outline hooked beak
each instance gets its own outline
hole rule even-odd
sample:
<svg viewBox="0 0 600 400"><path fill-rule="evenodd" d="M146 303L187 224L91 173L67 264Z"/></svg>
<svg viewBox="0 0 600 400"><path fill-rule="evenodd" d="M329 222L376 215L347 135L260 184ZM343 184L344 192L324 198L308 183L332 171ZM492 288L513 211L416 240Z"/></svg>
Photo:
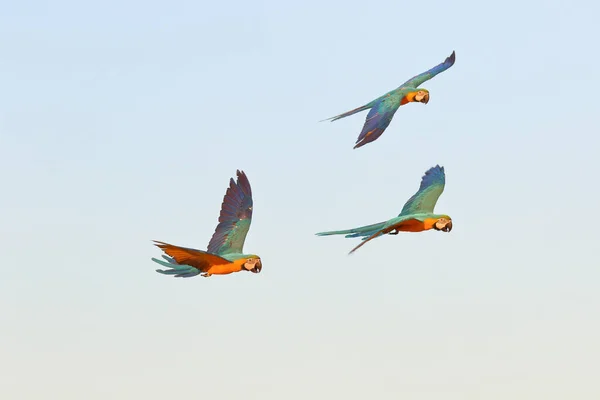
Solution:
<svg viewBox="0 0 600 400"><path fill-rule="evenodd" d="M422 103L427 104L429 101L429 94L427 93L422 100Z"/></svg>
<svg viewBox="0 0 600 400"><path fill-rule="evenodd" d="M262 263L260 261L255 264L255 266L250 271L254 273L260 273L260 272L262 268Z"/></svg>
<svg viewBox="0 0 600 400"><path fill-rule="evenodd" d="M450 232L452 229L452 221L449 221L444 227L442 230L445 232Z"/></svg>

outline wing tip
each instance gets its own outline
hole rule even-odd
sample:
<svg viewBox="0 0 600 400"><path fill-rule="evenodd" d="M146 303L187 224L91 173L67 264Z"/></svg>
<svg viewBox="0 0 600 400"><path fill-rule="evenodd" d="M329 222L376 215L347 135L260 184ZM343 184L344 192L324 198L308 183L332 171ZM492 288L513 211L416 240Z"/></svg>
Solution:
<svg viewBox="0 0 600 400"><path fill-rule="evenodd" d="M242 170L238 169L236 172L237 180L237 182L234 182L232 177L230 181L230 186L237 186L242 189L242 190L246 195L250 196L252 195L251 188L248 177L247 177L246 173Z"/></svg>
<svg viewBox="0 0 600 400"><path fill-rule="evenodd" d="M436 166L430 168L426 171L422 177L421 183L421 187L426 186L439 179L441 182L445 183L445 170L443 166L436 164Z"/></svg>
<svg viewBox="0 0 600 400"><path fill-rule="evenodd" d="M362 241L362 242L352 249L348 254L349 255L353 255L357 249L358 250L361 247L366 243L366 241Z"/></svg>
<svg viewBox="0 0 600 400"><path fill-rule="evenodd" d="M375 133L374 139L370 139L374 136L370 136L377 130L375 129L366 133L366 135L362 136L362 132L361 134L356 141L354 146L353 149L356 149L361 147L378 139L377 133L376 135Z"/></svg>
<svg viewBox="0 0 600 400"><path fill-rule="evenodd" d="M444 167L439 165L440 164L436 164L436 165L428 169L425 173L426 175L435 172L439 172L444 173Z"/></svg>
<svg viewBox="0 0 600 400"><path fill-rule="evenodd" d="M378 136L374 136L374 138L373 140L370 136L366 136L358 139L353 149L356 149L365 146L365 145L373 142L378 139L380 135ZM371 132L375 132L373 131L372 131L368 133L370 134Z"/></svg>
<svg viewBox="0 0 600 400"><path fill-rule="evenodd" d="M455 62L455 52L454 49L452 53L446 60L446 62L450 62L450 65L453 65Z"/></svg>

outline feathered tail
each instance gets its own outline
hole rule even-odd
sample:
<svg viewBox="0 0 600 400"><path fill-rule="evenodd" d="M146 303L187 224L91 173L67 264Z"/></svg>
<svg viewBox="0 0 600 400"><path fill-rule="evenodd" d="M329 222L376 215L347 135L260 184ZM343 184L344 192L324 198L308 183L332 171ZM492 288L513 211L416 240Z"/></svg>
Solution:
<svg viewBox="0 0 600 400"><path fill-rule="evenodd" d="M363 237L363 241L364 240L375 233L381 230L385 225L385 222L374 224L356 228L345 230L334 231L322 232L316 234L317 236L340 235L347 235L344 237L348 238Z"/></svg>
<svg viewBox="0 0 600 400"><path fill-rule="evenodd" d="M320 122L331 120L332 122L337 120L354 114L371 108L375 102L371 102L367 104L352 110L346 112L336 116L332 117L319 121Z"/></svg>
<svg viewBox="0 0 600 400"><path fill-rule="evenodd" d="M197 269L188 265L181 265L176 262L173 258L163 255L163 257L167 262L154 258L152 258L153 261L170 269L165 270L157 269L156 272L167 275L175 275L175 277L192 277L197 275L201 272Z"/></svg>

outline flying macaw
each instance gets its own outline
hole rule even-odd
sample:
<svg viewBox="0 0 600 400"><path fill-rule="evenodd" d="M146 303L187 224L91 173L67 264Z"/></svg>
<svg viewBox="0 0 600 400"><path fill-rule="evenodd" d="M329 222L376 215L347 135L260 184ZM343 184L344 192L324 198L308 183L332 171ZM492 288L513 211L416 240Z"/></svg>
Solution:
<svg viewBox="0 0 600 400"><path fill-rule="evenodd" d="M221 208L219 223L208 245L207 251L204 251L176 246L155 240L155 245L162 249L169 257L163 255L164 261L152 258L155 262L169 268L165 270L157 269L156 271L163 274L186 278L195 276L201 273L205 277L228 274L241 271L250 271L258 274L262 268L261 258L255 254L243 254L243 245L251 223L253 206L252 194L250 184L244 172L237 170L237 183L231 177L230 185L225 194Z"/></svg>
<svg viewBox="0 0 600 400"><path fill-rule="evenodd" d="M438 165L429 169L422 178L419 190L406 202L400 214L396 217L384 222L347 230L333 231L317 233L318 236L322 236L344 234L346 238L362 237L363 242L349 252L352 253L369 241L384 234L397 235L400 231L413 232L420 232L426 230L434 229L439 231L450 232L452 229L452 220L447 214L433 214L435 205L445 186L445 175L444 168Z"/></svg>
<svg viewBox="0 0 600 400"><path fill-rule="evenodd" d="M425 72L413 77L397 88L370 102L365 105L333 117L324 120L329 120L334 121L371 108L368 114L362 130L356 142L355 149L374 141L381 136L389 125L396 111L401 106L411 102L419 102L427 104L429 100L429 91L418 86L444 71L450 68L455 62L455 51L442 63Z"/></svg>

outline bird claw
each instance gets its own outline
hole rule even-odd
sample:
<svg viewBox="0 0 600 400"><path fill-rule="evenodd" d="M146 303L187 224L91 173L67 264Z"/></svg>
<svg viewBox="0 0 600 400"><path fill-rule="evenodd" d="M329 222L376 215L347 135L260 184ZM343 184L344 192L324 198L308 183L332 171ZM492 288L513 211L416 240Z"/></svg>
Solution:
<svg viewBox="0 0 600 400"><path fill-rule="evenodd" d="M202 273L201 276L205 277L209 277L213 274L207 273Z"/></svg>
<svg viewBox="0 0 600 400"><path fill-rule="evenodd" d="M389 232L390 235L396 235L400 232L396 229L394 230Z"/></svg>

